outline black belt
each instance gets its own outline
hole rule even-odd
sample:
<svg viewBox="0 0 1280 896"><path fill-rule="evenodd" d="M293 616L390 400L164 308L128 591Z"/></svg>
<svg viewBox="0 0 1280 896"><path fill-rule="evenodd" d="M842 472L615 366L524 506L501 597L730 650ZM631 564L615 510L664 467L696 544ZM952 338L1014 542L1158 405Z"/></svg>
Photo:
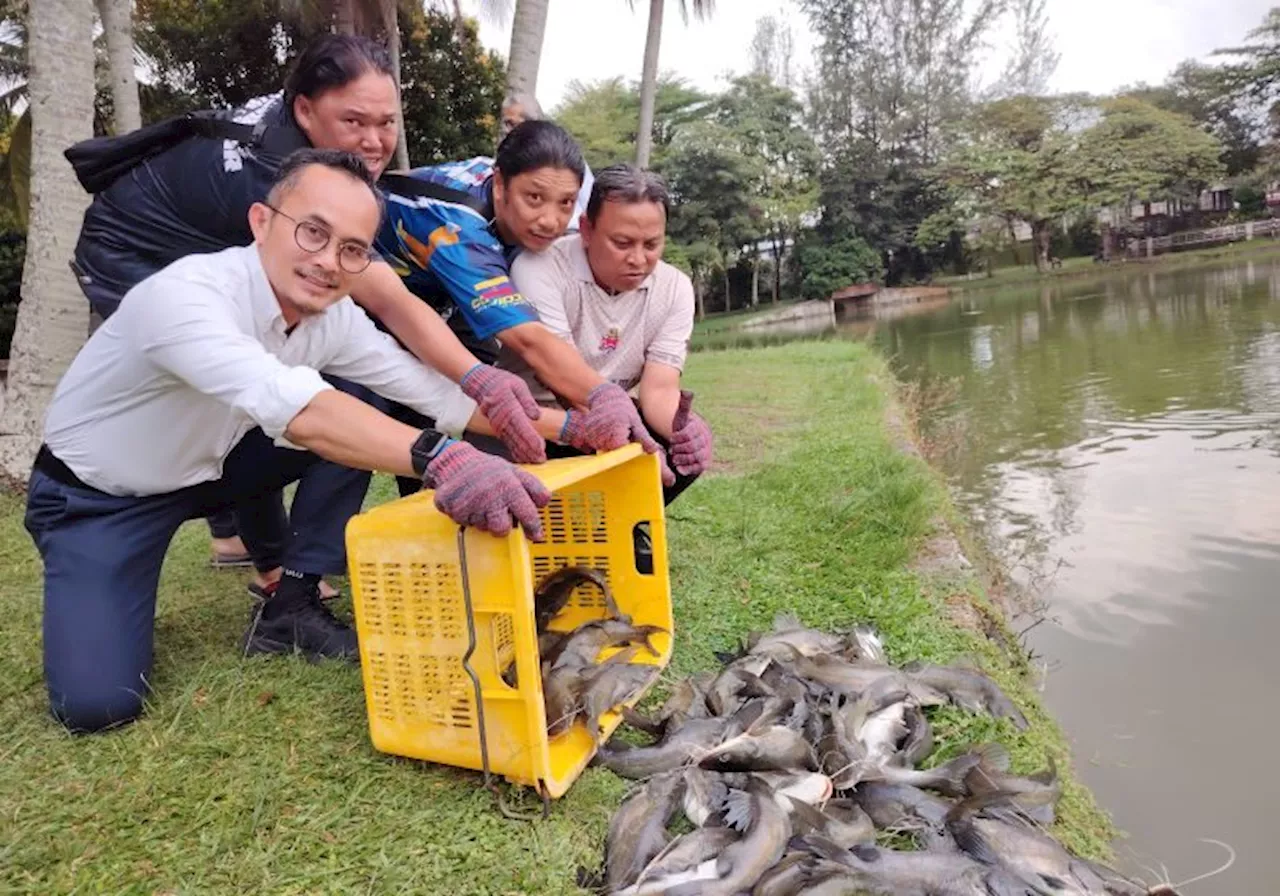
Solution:
<svg viewBox="0 0 1280 896"><path fill-rule="evenodd" d="M81 480L66 464L56 457L46 445L42 444L37 454L34 464L34 468L54 480L65 486L89 491L105 495L101 490L89 485Z"/></svg>

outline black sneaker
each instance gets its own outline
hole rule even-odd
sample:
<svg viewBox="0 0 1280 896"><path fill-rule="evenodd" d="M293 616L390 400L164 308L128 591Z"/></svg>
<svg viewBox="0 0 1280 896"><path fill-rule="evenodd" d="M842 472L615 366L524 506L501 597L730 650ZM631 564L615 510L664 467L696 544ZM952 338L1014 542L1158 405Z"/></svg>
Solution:
<svg viewBox="0 0 1280 896"><path fill-rule="evenodd" d="M301 653L312 662L327 658L345 659L359 662L358 638L356 632L348 625L340 620L320 601L318 593L313 593L306 600L275 609L269 600L256 609L254 619L244 638L244 655Z"/></svg>

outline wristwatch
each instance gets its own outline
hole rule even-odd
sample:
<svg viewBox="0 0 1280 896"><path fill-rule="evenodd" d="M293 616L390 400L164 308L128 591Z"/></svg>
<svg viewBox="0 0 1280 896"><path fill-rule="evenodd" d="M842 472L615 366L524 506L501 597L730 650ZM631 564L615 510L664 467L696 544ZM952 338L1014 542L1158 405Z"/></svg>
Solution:
<svg viewBox="0 0 1280 896"><path fill-rule="evenodd" d="M412 467L416 475L420 478L425 475L428 464L438 456L441 451L455 440L450 436L431 429L424 429L412 445L410 450Z"/></svg>

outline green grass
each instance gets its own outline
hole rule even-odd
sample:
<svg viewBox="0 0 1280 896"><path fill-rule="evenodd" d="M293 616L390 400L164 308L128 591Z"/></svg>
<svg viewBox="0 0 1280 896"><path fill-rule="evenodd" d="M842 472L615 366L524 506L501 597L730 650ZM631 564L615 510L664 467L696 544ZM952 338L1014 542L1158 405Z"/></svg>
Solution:
<svg viewBox="0 0 1280 896"><path fill-rule="evenodd" d="M1280 240L1263 237L1257 239L1187 251L1161 254L1150 259L1140 258L1103 265L1084 257L1064 259L1061 267L1040 274L1032 264L997 269L990 278L979 275L972 278L961 275L936 278L933 283L967 291L987 290L1064 279L1080 279L1106 276L1119 272L1152 267L1159 269L1173 269L1254 256L1267 256L1280 254Z"/></svg>
<svg viewBox="0 0 1280 896"><path fill-rule="evenodd" d="M40 671L40 563L21 525L19 499L0 498L0 551L8 576L0 601L6 635L0 645L0 723L7 733L0 747L0 891L7 893L569 893L578 865L596 866L608 821L627 785L606 771L590 768L543 823L504 820L474 774L376 754L369 745L359 673L355 668L285 659L240 660L234 646L249 616L241 575L209 570L207 534L201 522L184 527L166 560L157 619L155 694L145 718L127 729L94 737L69 737L48 719ZM879 626L895 659L977 657L1013 692L1035 724L1021 735L1005 723L946 711L936 717L941 759L971 740L997 738L1012 748L1018 770L1042 767L1048 750L1065 760L1063 742L1018 674L1018 665L986 640L949 623L948 604L982 599L974 582L921 579L906 566L947 500L929 468L894 449L883 425L888 377L882 362L862 345L834 342L699 355L686 378L717 433L720 466L670 508L671 556L677 623L674 674L686 674L714 663L714 655L787 608L824 627L863 621ZM1072 784L1064 801L1059 831L1068 842L1094 855L1104 854L1109 828L1082 790ZM370 500L385 500L391 489L381 480Z"/></svg>

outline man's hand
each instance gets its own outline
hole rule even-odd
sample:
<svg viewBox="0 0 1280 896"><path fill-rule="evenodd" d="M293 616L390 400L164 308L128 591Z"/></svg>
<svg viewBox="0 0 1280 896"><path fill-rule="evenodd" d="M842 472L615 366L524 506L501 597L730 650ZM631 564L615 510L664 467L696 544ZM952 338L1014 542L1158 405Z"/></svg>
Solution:
<svg viewBox="0 0 1280 896"><path fill-rule="evenodd" d="M539 542L545 539L537 508L546 506L551 496L549 491L533 476L498 457L486 454L466 442L454 442L428 464L423 479L425 485L435 490L434 502L437 508L459 524L477 527L499 536L508 535L515 523L521 525L530 539Z"/></svg>
<svg viewBox="0 0 1280 896"><path fill-rule="evenodd" d="M663 485L674 485L675 476L668 466L660 447L649 432L632 400L622 388L610 382L595 387L588 396L588 410L586 414L571 411L567 414L562 436L567 443L584 452L591 453L619 448L633 441L638 442L647 453L659 455L662 469L661 473Z"/></svg>
<svg viewBox="0 0 1280 896"><path fill-rule="evenodd" d="M530 422L539 418L542 412L524 381L516 375L485 364L477 364L461 378L460 385L466 395L476 401L480 411L487 419L508 449L515 463L542 463L546 461L545 442Z"/></svg>
<svg viewBox="0 0 1280 896"><path fill-rule="evenodd" d="M681 389L681 396L672 425L672 436L670 440L670 460L676 470L683 475L695 475L703 472L710 466L713 440L711 429L701 417L690 410L694 393Z"/></svg>

